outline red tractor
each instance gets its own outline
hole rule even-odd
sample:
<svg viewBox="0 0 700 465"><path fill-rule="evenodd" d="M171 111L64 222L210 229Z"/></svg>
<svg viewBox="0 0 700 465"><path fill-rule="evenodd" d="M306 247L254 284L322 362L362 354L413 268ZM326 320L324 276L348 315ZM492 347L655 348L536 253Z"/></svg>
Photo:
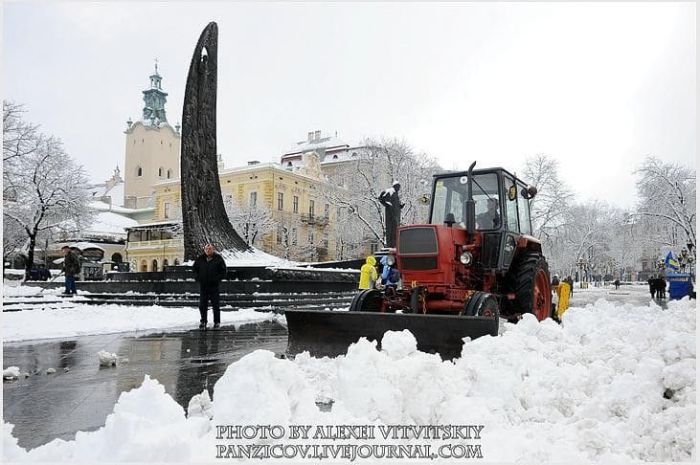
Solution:
<svg viewBox="0 0 700 465"><path fill-rule="evenodd" d="M295 354L307 350L313 355L338 355L346 352L348 346L362 337L380 341L385 331L409 329L416 337L419 351L438 352L447 359L460 355L463 337L497 336L500 316L516 322L524 313L532 313L539 321L551 316L551 293L548 266L539 241L532 236L529 201L538 191L502 168L474 170L474 162L467 172L452 172L434 176L430 213L427 224L399 227L396 249L391 249L384 262L399 269L401 280L399 285L359 291L347 312L337 311L290 310L286 312L289 334L288 353Z"/></svg>

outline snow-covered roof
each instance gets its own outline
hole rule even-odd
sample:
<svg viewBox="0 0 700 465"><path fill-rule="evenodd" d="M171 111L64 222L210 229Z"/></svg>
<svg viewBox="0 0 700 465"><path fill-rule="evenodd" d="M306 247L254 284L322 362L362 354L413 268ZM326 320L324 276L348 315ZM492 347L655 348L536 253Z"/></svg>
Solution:
<svg viewBox="0 0 700 465"><path fill-rule="evenodd" d="M166 221L161 221L146 223L138 223L134 226L130 226L128 229L132 230L133 229L150 227L159 226L166 226L179 224L182 222L179 220L168 220Z"/></svg>
<svg viewBox="0 0 700 465"><path fill-rule="evenodd" d="M147 211L151 211L154 209L152 207L148 208L135 209L119 206L113 204L111 205L101 201L94 201L89 203L90 208L99 211L109 211L117 213L126 214L132 214L141 213Z"/></svg>
<svg viewBox="0 0 700 465"><path fill-rule="evenodd" d="M333 136L326 137L323 137L318 139L301 141L293 145L290 150L285 153L282 158L292 155L309 151L322 149L324 151L336 149L350 148L349 144Z"/></svg>
<svg viewBox="0 0 700 465"><path fill-rule="evenodd" d="M69 244L69 247L76 248L77 248L82 251L86 249L93 248L101 250L104 252L104 249L98 245L90 242L80 241L82 242L77 242Z"/></svg>
<svg viewBox="0 0 700 465"><path fill-rule="evenodd" d="M97 214L94 222L88 229L88 233L119 235L126 235L126 228L132 227L138 225L138 221L117 213L109 211L102 211Z"/></svg>

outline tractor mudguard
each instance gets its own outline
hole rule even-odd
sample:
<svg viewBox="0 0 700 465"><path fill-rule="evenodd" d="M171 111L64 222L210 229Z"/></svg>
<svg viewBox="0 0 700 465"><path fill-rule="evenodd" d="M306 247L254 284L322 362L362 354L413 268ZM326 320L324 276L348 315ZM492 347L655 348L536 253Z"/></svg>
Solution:
<svg viewBox="0 0 700 465"><path fill-rule="evenodd" d="M350 311L306 310L290 310L285 311L288 329L288 343L287 354L292 356L307 351L314 357L345 355L349 346L363 337L378 342L381 349L381 339L386 331L399 331L407 329L416 337L418 350L429 353L439 353L445 361L461 356L464 337L476 338L487 335L498 336L499 315L492 316L476 316L366 312Z"/></svg>

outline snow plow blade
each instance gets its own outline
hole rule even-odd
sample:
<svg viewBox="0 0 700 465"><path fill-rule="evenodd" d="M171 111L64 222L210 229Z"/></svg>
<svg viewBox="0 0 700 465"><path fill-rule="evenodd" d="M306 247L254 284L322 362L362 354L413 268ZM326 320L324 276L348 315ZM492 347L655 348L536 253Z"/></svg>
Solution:
<svg viewBox="0 0 700 465"><path fill-rule="evenodd" d="M362 337L379 342L381 349L381 339L386 331L399 331L407 329L416 337L418 350L429 353L439 353L444 361L461 356L463 338L468 337L474 339L485 335L498 336L498 317L473 317L449 315L385 313L315 310L290 310L285 311L288 330L288 341L287 354L292 356L307 351L314 357L346 355L348 347Z"/></svg>

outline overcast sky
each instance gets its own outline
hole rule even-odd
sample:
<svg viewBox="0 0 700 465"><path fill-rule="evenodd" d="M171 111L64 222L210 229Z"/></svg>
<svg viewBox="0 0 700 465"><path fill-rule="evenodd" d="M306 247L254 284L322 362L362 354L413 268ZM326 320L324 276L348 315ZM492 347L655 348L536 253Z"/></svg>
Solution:
<svg viewBox="0 0 700 465"><path fill-rule="evenodd" d="M436 157L446 169L466 168L473 159L480 166L502 166L518 171L525 157L544 152L559 159L563 179L583 198L599 198L627 208L635 202L635 179L631 172L648 154L694 167L696 162L695 3L583 4L557 3L463 3L311 4L297 3L4 3L2 60L4 98L27 104L29 118L63 140L66 147L96 182L107 178L117 164L123 170L126 120L141 118L142 96L157 57L168 100L166 108L170 124L180 121L187 68L200 31L212 20L219 24L218 145L228 168L250 160L272 161L311 131L319 129L354 145L366 137L401 137L418 150Z"/></svg>

